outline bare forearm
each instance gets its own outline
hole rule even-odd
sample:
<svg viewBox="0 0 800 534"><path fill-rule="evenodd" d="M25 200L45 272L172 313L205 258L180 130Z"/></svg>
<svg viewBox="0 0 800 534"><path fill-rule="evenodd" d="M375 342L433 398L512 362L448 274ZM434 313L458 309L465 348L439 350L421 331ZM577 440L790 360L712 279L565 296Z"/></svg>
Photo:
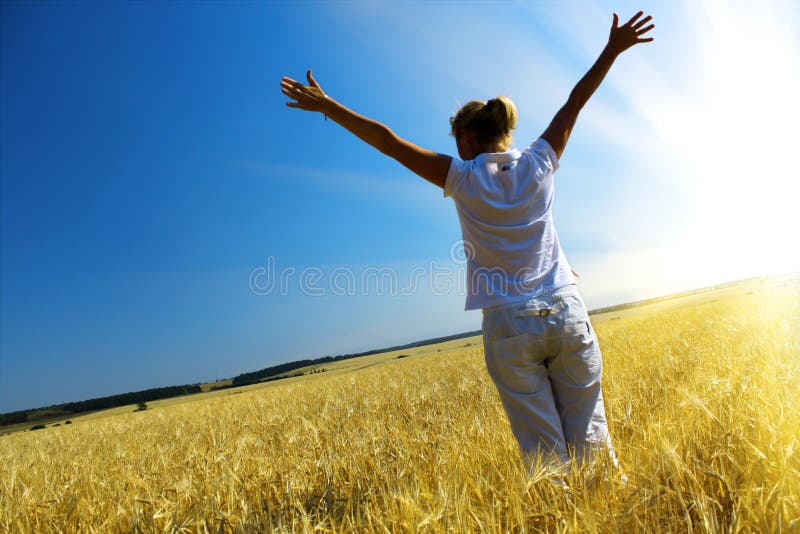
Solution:
<svg viewBox="0 0 800 534"><path fill-rule="evenodd" d="M288 107L323 113L365 142L394 159L423 178L440 187L444 187L452 158L423 148L397 136L391 129L381 123L360 115L327 96L308 69L307 76L309 84L305 85L285 76L281 80L282 93L294 100L286 103Z"/></svg>
<svg viewBox="0 0 800 534"><path fill-rule="evenodd" d="M605 77L619 53L615 51L607 45L603 50L597 60L576 85L570 94L568 101L579 110L584 106L597 89Z"/></svg>
<svg viewBox="0 0 800 534"><path fill-rule="evenodd" d="M389 140L394 134L387 126L379 122L363 116L346 107L340 103L328 97L323 112L326 116L381 152L386 153Z"/></svg>
<svg viewBox="0 0 800 534"><path fill-rule="evenodd" d="M542 136L549 143L556 153L557 157L561 158L581 110L601 84L620 52L609 44L603 50L595 62L572 90L566 102L558 111Z"/></svg>
<svg viewBox="0 0 800 534"><path fill-rule="evenodd" d="M654 25L645 26L652 17L648 16L640 20L644 12L640 11L622 26L618 26L618 15L614 14L608 42L596 61L573 89L565 105L561 107L541 137L550 144L560 160L580 111L600 85L617 57L623 52L634 45L652 41L653 37L647 38L641 37L652 29Z"/></svg>

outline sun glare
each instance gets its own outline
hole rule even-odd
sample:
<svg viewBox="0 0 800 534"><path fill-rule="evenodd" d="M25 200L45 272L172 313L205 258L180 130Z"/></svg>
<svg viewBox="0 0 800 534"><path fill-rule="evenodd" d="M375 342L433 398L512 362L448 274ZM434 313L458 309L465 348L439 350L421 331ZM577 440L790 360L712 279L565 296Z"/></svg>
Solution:
<svg viewBox="0 0 800 534"><path fill-rule="evenodd" d="M685 162L686 175L680 178L689 200L686 215L692 223L685 243L700 257L729 272L720 274L725 277L794 271L800 267L800 250L789 238L797 229L796 204L799 192L794 129L800 120L797 96L800 92L800 49L795 32L797 18L790 4L739 5L725 2L703 3L703 34L698 36L700 49L690 61L700 61L702 73L676 104L664 106L651 120L654 127Z"/></svg>

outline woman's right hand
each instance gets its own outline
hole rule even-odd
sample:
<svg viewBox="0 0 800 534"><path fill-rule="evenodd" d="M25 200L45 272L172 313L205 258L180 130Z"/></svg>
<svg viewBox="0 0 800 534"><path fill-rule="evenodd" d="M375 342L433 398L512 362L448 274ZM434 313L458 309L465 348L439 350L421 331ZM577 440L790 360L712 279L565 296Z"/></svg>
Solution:
<svg viewBox="0 0 800 534"><path fill-rule="evenodd" d="M305 85L284 75L281 82L281 88L284 95L295 100L294 102L287 102L286 106L311 111L324 112L329 99L312 75L310 68L307 72L307 78L310 85Z"/></svg>
<svg viewBox="0 0 800 534"><path fill-rule="evenodd" d="M641 20L637 20L644 14L640 11L622 26L618 26L618 17L616 13L613 14L613 23L609 36L608 47L618 55L629 48L639 43L650 42L654 40L652 37L648 38L641 38L642 35L650 31L654 26L654 24L644 27L645 24L653 18L649 15Z"/></svg>

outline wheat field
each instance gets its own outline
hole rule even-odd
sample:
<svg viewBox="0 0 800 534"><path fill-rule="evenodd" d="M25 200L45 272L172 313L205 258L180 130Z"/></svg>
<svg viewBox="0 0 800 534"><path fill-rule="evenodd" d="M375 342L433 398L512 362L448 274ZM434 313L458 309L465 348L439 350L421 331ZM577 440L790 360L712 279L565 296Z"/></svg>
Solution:
<svg viewBox="0 0 800 534"><path fill-rule="evenodd" d="M525 471L493 385L485 371L480 337L420 348L399 359L394 354L364 365L277 382L259 389L231 390L198 401L164 404L141 412L120 414L0 437L0 529L4 532L247 532L279 531L320 532L617 532L800 532L800 285L797 277L755 282L691 298L594 317L604 356L604 394L612 436L628 484L609 474L607 462L570 472L565 490L544 467Z"/></svg>

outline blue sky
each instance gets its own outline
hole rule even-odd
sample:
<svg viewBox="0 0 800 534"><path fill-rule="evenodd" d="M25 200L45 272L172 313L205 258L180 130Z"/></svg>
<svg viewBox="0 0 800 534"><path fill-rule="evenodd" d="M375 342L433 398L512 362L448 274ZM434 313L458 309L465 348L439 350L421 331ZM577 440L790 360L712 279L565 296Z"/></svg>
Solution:
<svg viewBox="0 0 800 534"><path fill-rule="evenodd" d="M454 206L437 189L317 115L286 108L278 85L282 74L301 79L309 67L329 95L433 151L456 154L447 121L462 102L504 94L512 96L522 115L515 141L519 147L536 138L604 45L614 8L626 19L635 9L619 2L418 3L304 2L247 3L3 2L0 57L0 408L3 412L141 389L227 377L289 360L357 351L480 328L480 312L464 312L457 242L461 235ZM795 242L797 183L793 126L800 120L800 19L794 2L690 2L657 4L655 43L635 47L620 59L581 116L557 175L555 214L559 234L590 308L749 276L797 271L800 263ZM286 290L260 291L252 287L271 261L288 279ZM398 291L361 282L377 269L394 274ZM432 272L449 270L451 286L431 287ZM336 295L336 281L355 281L353 290Z"/></svg>

